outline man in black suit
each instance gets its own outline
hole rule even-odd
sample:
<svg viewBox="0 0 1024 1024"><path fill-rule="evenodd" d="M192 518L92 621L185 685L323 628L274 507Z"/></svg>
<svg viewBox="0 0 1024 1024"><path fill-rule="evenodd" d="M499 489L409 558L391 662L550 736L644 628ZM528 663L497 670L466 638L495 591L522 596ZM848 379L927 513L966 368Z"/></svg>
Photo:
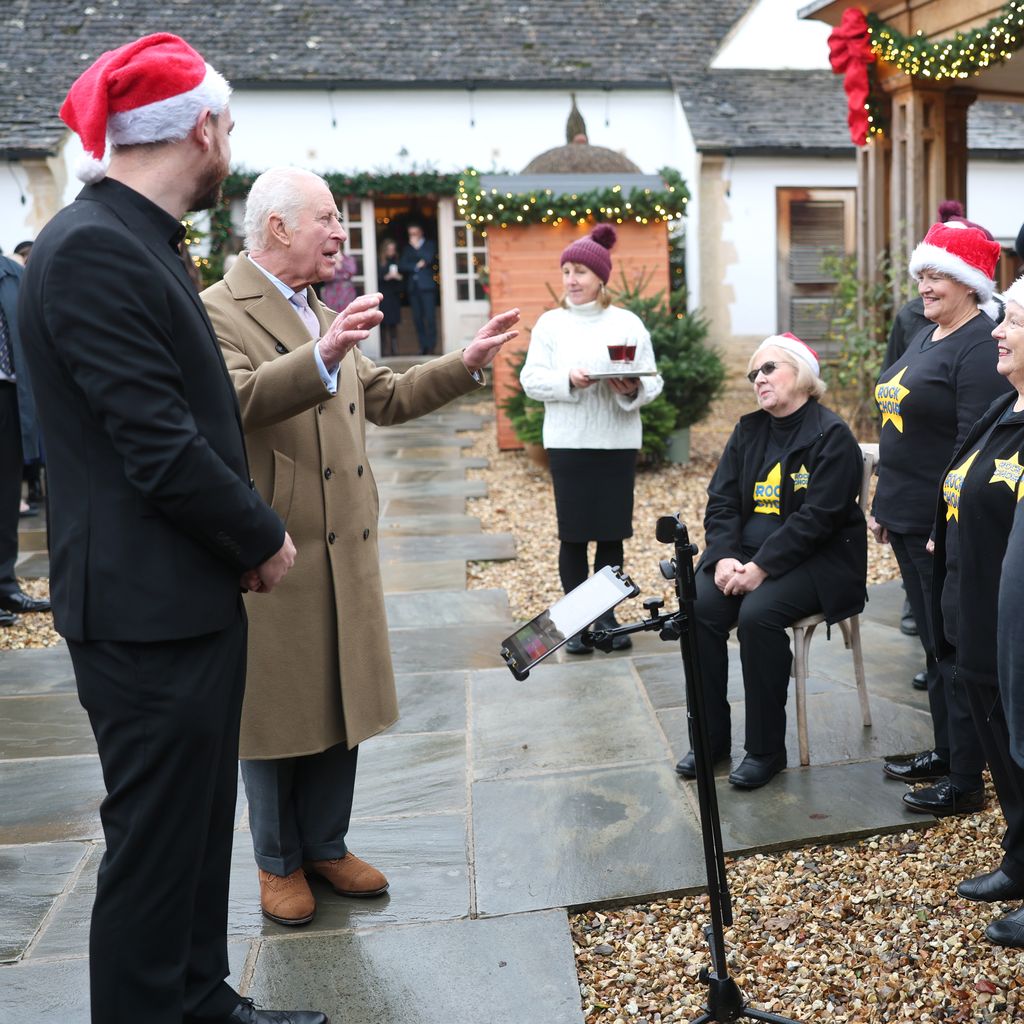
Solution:
<svg viewBox="0 0 1024 1024"><path fill-rule="evenodd" d="M399 261L399 269L406 277L406 286L421 354L433 354L436 344L436 314L438 286L434 276L436 270L437 248L435 242L425 239L422 227L417 224L410 224L408 228L408 242Z"/></svg>
<svg viewBox="0 0 1024 1024"><path fill-rule="evenodd" d="M24 461L39 458L39 450L34 411L34 402L22 348L17 305L17 299L23 268L19 263L0 254L0 626L10 625L17 621L17 612L40 612L50 610L50 601L30 597L22 591L15 575L15 565L18 552L18 530Z"/></svg>
<svg viewBox="0 0 1024 1024"><path fill-rule="evenodd" d="M90 160L81 176L93 182L41 232L21 287L20 305L23 336L48 456L51 514L52 596L56 625L68 642L80 695L96 736L107 795L100 809L107 846L99 873L89 941L93 1024L326 1024L323 1013L258 1010L227 985L227 895L236 793L238 733L245 672L246 622L239 589L271 591L293 563L295 551L281 521L261 500L250 483L238 406L211 325L179 258L183 214L215 204L230 158L229 86L183 39L159 33L105 54L73 84L60 115L80 135ZM106 137L114 144L107 173Z"/></svg>

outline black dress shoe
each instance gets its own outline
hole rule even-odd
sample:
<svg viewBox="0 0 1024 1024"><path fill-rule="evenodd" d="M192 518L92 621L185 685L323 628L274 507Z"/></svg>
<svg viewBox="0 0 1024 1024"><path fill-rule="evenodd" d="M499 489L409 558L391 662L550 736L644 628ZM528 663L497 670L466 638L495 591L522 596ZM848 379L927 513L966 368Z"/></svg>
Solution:
<svg viewBox="0 0 1024 1024"><path fill-rule="evenodd" d="M10 626L14 624L19 620L19 616L13 613L5 611L0 611L0 627L5 626Z"/></svg>
<svg viewBox="0 0 1024 1024"><path fill-rule="evenodd" d="M0 595L0 609L14 613L32 613L50 611L51 605L49 599L35 599L19 590L9 594Z"/></svg>
<svg viewBox="0 0 1024 1024"><path fill-rule="evenodd" d="M729 774L728 781L734 786L744 789L754 789L765 785L776 775L786 767L787 757L785 750L777 753L768 755L758 755L746 754L738 767Z"/></svg>
<svg viewBox="0 0 1024 1024"><path fill-rule="evenodd" d="M675 770L681 776L688 779L694 779L696 776L695 753L691 749L678 761ZM724 762L728 762L731 758L731 754L729 750L722 752L715 752L712 756L712 760L715 765Z"/></svg>
<svg viewBox="0 0 1024 1024"><path fill-rule="evenodd" d="M885 775L896 780L908 782L925 781L940 779L947 777L949 773L949 764L933 750L929 750L916 754L906 760L887 760L882 767Z"/></svg>
<svg viewBox="0 0 1024 1024"><path fill-rule="evenodd" d="M928 686L927 679L927 675L926 671L921 671L914 676L912 680L912 686L915 690L926 691Z"/></svg>
<svg viewBox="0 0 1024 1024"><path fill-rule="evenodd" d="M908 599L904 599L899 628L901 633L910 636L917 636L919 631Z"/></svg>
<svg viewBox="0 0 1024 1024"><path fill-rule="evenodd" d="M998 945L1016 948L1024 948L1024 906L1013 911L1004 917L990 923L985 930L985 936Z"/></svg>
<svg viewBox="0 0 1024 1024"><path fill-rule="evenodd" d="M564 646L566 651L571 654L578 655L591 653L594 649L592 645L584 641L581 634L577 634L569 639Z"/></svg>
<svg viewBox="0 0 1024 1024"><path fill-rule="evenodd" d="M614 612L610 611L600 617L594 624L594 629L605 630L611 630L616 628L620 625L615 617ZM630 636L626 635L614 636L611 641L613 650L622 650L631 648L633 644Z"/></svg>
<svg viewBox="0 0 1024 1024"><path fill-rule="evenodd" d="M960 882L955 889L961 897L974 901L989 902L998 902L1024 899L1024 884L1016 882L998 868L994 871Z"/></svg>
<svg viewBox="0 0 1024 1024"><path fill-rule="evenodd" d="M226 1024L329 1024L327 1016L319 1011L303 1011L267 1010L257 1009L251 999L244 999L227 1019Z"/></svg>
<svg viewBox="0 0 1024 1024"><path fill-rule="evenodd" d="M939 781L934 785L909 792L903 796L903 801L911 811L922 813L929 813L939 817L976 812L984 808L986 803L984 789L966 792L959 789L947 778Z"/></svg>

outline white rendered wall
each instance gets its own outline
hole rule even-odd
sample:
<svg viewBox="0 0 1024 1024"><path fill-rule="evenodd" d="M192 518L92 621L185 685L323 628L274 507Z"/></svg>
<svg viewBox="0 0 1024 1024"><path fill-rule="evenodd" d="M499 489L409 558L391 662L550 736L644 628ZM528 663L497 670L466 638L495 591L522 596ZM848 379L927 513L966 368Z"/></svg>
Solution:
<svg viewBox="0 0 1024 1024"><path fill-rule="evenodd" d="M1024 162L1000 160L971 160L968 165L967 198L966 211L968 218L984 226L1002 243L1012 246L1024 220L1024 201L1017 198Z"/></svg>
<svg viewBox="0 0 1024 1024"><path fill-rule="evenodd" d="M828 36L833 29L823 22L799 19L797 11L807 5L807 0L758 0L739 21L723 42L711 64L711 68L800 69L827 69L829 65Z"/></svg>
<svg viewBox="0 0 1024 1024"><path fill-rule="evenodd" d="M5 256L11 256L15 245L24 240L32 240L37 232L31 222L33 199L29 193L27 176L19 163L9 163L0 170L0 246ZM20 202L23 194L26 202Z"/></svg>
<svg viewBox="0 0 1024 1024"><path fill-rule="evenodd" d="M737 158L727 163L726 176L730 183L729 202L729 219L723 227L723 238L734 246L739 258L727 268L725 283L732 287L735 298L729 310L731 334L768 336L778 329L777 300L777 220L776 189L795 187L857 187L856 163L851 149L850 158Z"/></svg>

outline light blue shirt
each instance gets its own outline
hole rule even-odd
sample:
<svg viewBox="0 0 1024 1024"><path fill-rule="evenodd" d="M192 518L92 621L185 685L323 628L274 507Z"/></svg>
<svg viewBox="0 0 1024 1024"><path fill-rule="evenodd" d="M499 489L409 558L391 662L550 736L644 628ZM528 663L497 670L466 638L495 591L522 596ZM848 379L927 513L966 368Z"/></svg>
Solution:
<svg viewBox="0 0 1024 1024"><path fill-rule="evenodd" d="M319 374L326 389L333 395L337 393L337 380L340 367L335 368L333 372L327 369L319 350L319 344L315 344L313 351ZM268 278L289 302L297 292L263 267L257 262L246 256L255 267ZM299 315L297 309L295 315Z"/></svg>

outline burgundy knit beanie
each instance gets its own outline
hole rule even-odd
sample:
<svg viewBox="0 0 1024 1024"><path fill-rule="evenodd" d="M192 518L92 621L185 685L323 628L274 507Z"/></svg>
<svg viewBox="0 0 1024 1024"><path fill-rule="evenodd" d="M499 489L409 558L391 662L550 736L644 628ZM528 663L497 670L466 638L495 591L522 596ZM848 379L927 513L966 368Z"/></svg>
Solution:
<svg viewBox="0 0 1024 1024"><path fill-rule="evenodd" d="M609 224L599 224L586 236L570 244L561 254L560 265L570 262L582 264L592 271L606 284L611 274L612 264L608 250L616 243L616 230Z"/></svg>

